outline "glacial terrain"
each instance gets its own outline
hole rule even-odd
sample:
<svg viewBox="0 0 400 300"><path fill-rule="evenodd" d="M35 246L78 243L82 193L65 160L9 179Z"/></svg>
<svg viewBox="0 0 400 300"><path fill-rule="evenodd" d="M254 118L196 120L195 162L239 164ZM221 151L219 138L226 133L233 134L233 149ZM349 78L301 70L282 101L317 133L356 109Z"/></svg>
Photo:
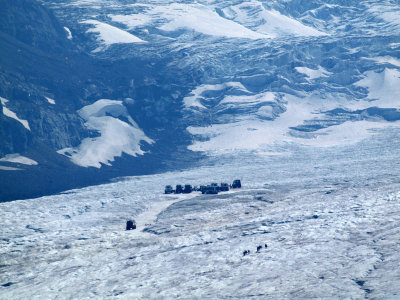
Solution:
<svg viewBox="0 0 400 300"><path fill-rule="evenodd" d="M1 235L0 240L0 299L102 299L106 298L119 299L308 299L312 298L393 299L400 297L400 242L400 173L397 130L389 130L376 137L353 146L330 149L288 148L293 152L275 156L267 156L254 153L236 157L225 157L218 166L202 165L190 170L145 176L129 177L114 183L65 192L59 195L0 204ZM213 181L230 181L240 177L244 187L217 195L202 195L198 193L174 195L163 195L163 185L180 183L203 184ZM127 219L135 219L138 225L137 230L125 231L125 224ZM243 256L244 250L250 250L250 255ZM264 246L257 254L256 247L260 245Z"/></svg>
<svg viewBox="0 0 400 300"><path fill-rule="evenodd" d="M0 2L0 247L0 299L90 299L94 298L147 299L279 299L308 298L395 299L400 297L399 213L400 189L400 2L396 0L270 0L175 1L165 0L14 0ZM163 195L164 185L231 182L241 178L244 188L215 195ZM132 231L124 231L128 219L136 220L138 228Z"/></svg>
<svg viewBox="0 0 400 300"><path fill-rule="evenodd" d="M398 1L340 1L255 1L139 1L111 0L39 1L18 0L1 2L0 13L0 97L1 102L0 125L0 179L2 201L36 197L78 187L101 183L120 176L149 174L194 167L210 155L223 155L240 151L274 152L274 148L292 144L327 147L355 143L373 135L375 130L399 126L400 62L400 10Z"/></svg>

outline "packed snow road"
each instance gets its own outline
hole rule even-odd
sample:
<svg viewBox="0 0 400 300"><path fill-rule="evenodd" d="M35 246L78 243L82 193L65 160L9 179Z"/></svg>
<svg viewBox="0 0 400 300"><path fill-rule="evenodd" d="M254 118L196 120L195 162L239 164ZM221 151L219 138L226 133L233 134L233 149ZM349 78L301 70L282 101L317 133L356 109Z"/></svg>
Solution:
<svg viewBox="0 0 400 300"><path fill-rule="evenodd" d="M2 203L0 207L0 299L74 298L79 299L99 298L144 299L264 298L377 298L400 297L400 207L399 154L392 149L399 149L395 130L390 130L354 146L331 148L291 148L291 154L267 156L248 153L223 159L217 164L202 165L195 169L156 175L126 178L118 182L71 191L59 195L30 200ZM199 184L214 181L229 181L242 177L243 189L217 195L203 195L196 193L185 195L163 195L163 187L167 184ZM125 224L127 219L135 219L139 226L135 231L125 231ZM250 255L243 256L244 250L250 250ZM257 253L256 248L261 245L262 249Z"/></svg>

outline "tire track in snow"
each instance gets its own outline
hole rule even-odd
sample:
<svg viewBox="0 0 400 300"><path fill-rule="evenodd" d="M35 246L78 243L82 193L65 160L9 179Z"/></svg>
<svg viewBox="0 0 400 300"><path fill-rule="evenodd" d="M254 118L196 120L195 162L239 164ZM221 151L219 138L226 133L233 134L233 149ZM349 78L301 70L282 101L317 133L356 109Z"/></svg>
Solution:
<svg viewBox="0 0 400 300"><path fill-rule="evenodd" d="M154 237L154 235L150 233L144 231L150 224L154 224L157 219L158 215L172 205L178 202L186 200L197 197L197 194L185 194L181 195L173 195L172 200L168 200L160 202L153 203L148 209L139 215L135 218L136 224L136 229L132 231L132 237L140 237L145 238ZM171 196L165 196L169 198Z"/></svg>
<svg viewBox="0 0 400 300"><path fill-rule="evenodd" d="M167 199L170 198L172 199L160 202L156 202L151 205L148 209L139 215L135 218L136 224L136 229L132 231L132 237L138 237L147 238L154 237L154 234L144 231L148 226L153 225L157 219L158 215L167 209L172 205L178 202L202 196L202 195L197 193L195 194L182 194L170 196L169 195L165 196ZM218 195L223 195L234 194L240 192L249 191L252 189L241 189L236 191L232 190L223 193Z"/></svg>

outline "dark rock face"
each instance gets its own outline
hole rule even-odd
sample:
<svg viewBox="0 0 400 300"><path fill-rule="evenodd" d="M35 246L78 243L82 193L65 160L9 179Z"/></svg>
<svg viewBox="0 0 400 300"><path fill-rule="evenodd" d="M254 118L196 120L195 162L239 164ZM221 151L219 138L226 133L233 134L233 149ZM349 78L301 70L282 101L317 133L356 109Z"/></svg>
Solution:
<svg viewBox="0 0 400 300"><path fill-rule="evenodd" d="M10 153L18 153L38 161L38 166L5 163L1 165L21 169L23 171L9 171L0 168L0 201L28 198L61 191L66 189L103 182L114 177L147 173L169 167L177 168L192 160L192 156L186 148L185 143L190 139L183 125L175 121L180 119L180 100L170 97L172 93L183 93L179 89L163 81L163 76L157 61L151 65L135 57L125 58L117 55L109 59L96 57L85 51L78 33L72 41L68 39L67 32L52 11L40 2L32 0L18 0L14 1L0 0L0 97L8 100L6 106L21 119L29 122L30 132L19 122L0 113L0 158ZM98 133L87 128L77 111L84 106L91 104L100 99L111 99L122 100L126 98L136 99L125 103L128 112L148 136L156 142L153 147L146 144L142 145L142 149L152 153L136 157L124 155L116 160L111 167L104 166L100 169L90 168L83 168L73 164L69 159L57 153L60 149L78 146L84 138L98 136ZM46 98L55 99L55 104L49 103ZM179 163L174 163L175 157L181 157ZM188 153L185 159L181 153Z"/></svg>
<svg viewBox="0 0 400 300"><path fill-rule="evenodd" d="M3 0L0 3L0 31L6 34L14 39L34 48L47 52L63 51L71 43L66 39L60 38L67 36L65 31L51 12L49 12L47 8L35 1L23 0L15 0L11 1Z"/></svg>
<svg viewBox="0 0 400 300"><path fill-rule="evenodd" d="M82 120L75 114L75 108L79 106L77 99L72 96L70 101L65 94L65 90L70 90L70 86L75 78L70 76L73 71L65 59L71 55L71 44L66 37L65 31L50 12L43 6L35 1L17 0L17 1L0 1L0 52L1 56L0 61L1 68L0 77L0 95L7 100L7 108L17 113L18 117L29 122L31 131L27 131L15 120L1 115L0 132L0 138L7 142L0 149L0 155L29 150L32 140L39 139L55 149L76 144L85 133ZM56 98L59 105L52 105L47 102L45 97Z"/></svg>

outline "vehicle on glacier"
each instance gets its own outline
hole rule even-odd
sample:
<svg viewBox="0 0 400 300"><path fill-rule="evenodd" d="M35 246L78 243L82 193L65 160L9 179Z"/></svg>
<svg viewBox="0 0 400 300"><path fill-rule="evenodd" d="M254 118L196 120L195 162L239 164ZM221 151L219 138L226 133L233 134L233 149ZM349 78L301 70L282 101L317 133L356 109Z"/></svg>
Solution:
<svg viewBox="0 0 400 300"><path fill-rule="evenodd" d="M202 190L202 194L217 194L219 193L219 189L218 186L215 186L209 185L203 188L205 189Z"/></svg>
<svg viewBox="0 0 400 300"><path fill-rule="evenodd" d="M217 185L219 184L214 182L208 185L193 186L189 184L181 185L180 184L176 185L175 191L171 185L167 185L165 188L165 194L169 194L173 193L178 194L184 193L182 194L187 194L191 193L195 191L199 191L203 194L217 194L220 192L225 192L230 190L230 188L236 189L237 188L241 188L241 180L237 179L236 178L230 186L228 183L223 182L219 185Z"/></svg>
<svg viewBox="0 0 400 300"><path fill-rule="evenodd" d="M241 180L237 179L235 180L234 180L231 187L234 189L237 188L241 188Z"/></svg>
<svg viewBox="0 0 400 300"><path fill-rule="evenodd" d="M220 192L220 186L219 188L218 183L214 183L216 182L213 183L212 182L210 186L216 188L218 192L219 190Z"/></svg>
<svg viewBox="0 0 400 300"><path fill-rule="evenodd" d="M128 220L126 224L126 230L132 230L136 229L136 222L133 220Z"/></svg>
<svg viewBox="0 0 400 300"><path fill-rule="evenodd" d="M183 189L182 185L178 184L177 186L176 184L175 194L179 194L183 193Z"/></svg>
<svg viewBox="0 0 400 300"><path fill-rule="evenodd" d="M171 194L175 192L174 191L171 185L167 185L165 188L165 192L163 193L167 194Z"/></svg>
<svg viewBox="0 0 400 300"><path fill-rule="evenodd" d="M187 194L192 193L193 189L193 187L191 185L187 184L184 186L183 193Z"/></svg>
<svg viewBox="0 0 400 300"><path fill-rule="evenodd" d="M221 192L224 191L229 191L229 184L227 183L221 183L221 184L219 188Z"/></svg>

